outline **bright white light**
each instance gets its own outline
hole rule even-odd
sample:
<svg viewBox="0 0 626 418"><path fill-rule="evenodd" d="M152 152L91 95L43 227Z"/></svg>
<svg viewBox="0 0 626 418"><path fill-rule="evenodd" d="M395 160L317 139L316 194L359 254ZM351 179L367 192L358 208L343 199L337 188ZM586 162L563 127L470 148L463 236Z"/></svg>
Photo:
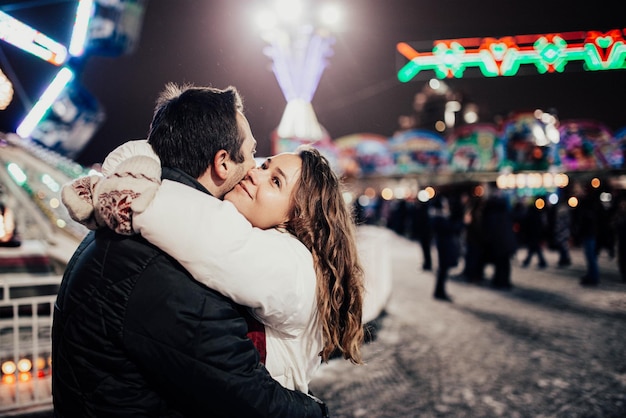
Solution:
<svg viewBox="0 0 626 418"><path fill-rule="evenodd" d="M508 174L507 173L505 180L506 188L512 189L516 187L516 175L512 173Z"/></svg>
<svg viewBox="0 0 626 418"><path fill-rule="evenodd" d="M542 182L543 178L541 174L537 173L529 173L527 177L527 183L528 187L533 188L538 188L542 186Z"/></svg>
<svg viewBox="0 0 626 418"><path fill-rule="evenodd" d="M363 207L367 207L370 203L370 199L369 197L365 195L361 195L358 199L358 203Z"/></svg>
<svg viewBox="0 0 626 418"><path fill-rule="evenodd" d="M10 163L7 167L7 169L10 175L20 187L21 186L27 181L27 177L23 170L16 164L14 163Z"/></svg>
<svg viewBox="0 0 626 418"><path fill-rule="evenodd" d="M467 124L476 123L478 120L478 115L476 111L474 110L468 110L468 111L464 113L464 119Z"/></svg>
<svg viewBox="0 0 626 418"><path fill-rule="evenodd" d="M455 122L455 113L461 110L461 103L455 100L450 101L446 102L444 114L444 118L446 126L450 128L454 126Z"/></svg>
<svg viewBox="0 0 626 418"><path fill-rule="evenodd" d="M48 174L43 174L41 177L41 182L47 186L50 190L54 192L58 192L60 189L60 185Z"/></svg>
<svg viewBox="0 0 626 418"><path fill-rule="evenodd" d="M320 20L322 24L327 25L332 27L336 26L342 22L343 18L343 14L341 9L338 4L327 4L321 7L320 14Z"/></svg>
<svg viewBox="0 0 626 418"><path fill-rule="evenodd" d="M303 138L313 140L319 140L324 137L324 133L318 121L310 101L299 99L289 100L287 104L277 130L278 135L282 138Z"/></svg>
<svg viewBox="0 0 626 418"><path fill-rule="evenodd" d="M267 10L264 10L257 13L255 17L255 22L257 26L263 31L274 29L277 25L277 19L275 14Z"/></svg>
<svg viewBox="0 0 626 418"><path fill-rule="evenodd" d="M507 176L505 175L498 175L496 179L496 185L498 189L506 189L508 185L507 178Z"/></svg>
<svg viewBox="0 0 626 418"><path fill-rule="evenodd" d="M93 0L80 0L77 9L76 16L69 48L69 51L72 56L79 56L83 54L89 26L89 23L93 14L94 7L93 6Z"/></svg>
<svg viewBox="0 0 626 418"><path fill-rule="evenodd" d="M2 371L5 375L9 375L14 374L17 369L17 368L16 364L12 361L7 361L2 363L1 369Z"/></svg>
<svg viewBox="0 0 626 418"><path fill-rule="evenodd" d="M600 201L607 203L612 201L612 197L611 193L607 192L602 192L600 195Z"/></svg>
<svg viewBox="0 0 626 418"><path fill-rule="evenodd" d="M548 145L548 139L547 139L544 131L541 126L540 126L536 124L532 126L532 132L535 139L535 141L536 145L540 146L544 146Z"/></svg>
<svg viewBox="0 0 626 418"><path fill-rule="evenodd" d="M477 122L479 118L478 113L478 106L474 103L467 103L463 108L463 118L466 123L470 124L475 123Z"/></svg>
<svg viewBox="0 0 626 418"><path fill-rule="evenodd" d="M555 185L560 188L562 188L566 187L569 183L569 178L566 174L562 173L558 173L560 174L556 174L554 179L555 181Z"/></svg>
<svg viewBox="0 0 626 418"><path fill-rule="evenodd" d="M73 72L68 68L64 66L50 84L46 90L16 130L16 133L23 138L29 137L32 132L51 106L69 82L74 76Z"/></svg>
<svg viewBox="0 0 626 418"><path fill-rule="evenodd" d="M540 119L543 123L548 124L555 124L556 122L556 118L552 115L548 113L542 113Z"/></svg>
<svg viewBox="0 0 626 418"><path fill-rule="evenodd" d="M560 142L560 134L558 129L554 124L550 124L546 126L546 136L552 143L556 144Z"/></svg>
<svg viewBox="0 0 626 418"><path fill-rule="evenodd" d="M455 112L460 111L461 109L461 103L455 100L451 100L447 102L446 103L445 107L446 111Z"/></svg>
<svg viewBox="0 0 626 418"><path fill-rule="evenodd" d="M437 79L434 78L429 80L429 87L434 90L438 90L441 86L441 82Z"/></svg>
<svg viewBox="0 0 626 418"><path fill-rule="evenodd" d="M303 13L303 2L298 0L274 0L274 8L275 12L283 21L297 24L300 20Z"/></svg>
<svg viewBox="0 0 626 418"><path fill-rule="evenodd" d="M428 191L423 189L424 190L420 190L417 195L419 201L422 202L426 202L430 199L430 195Z"/></svg>
<svg viewBox="0 0 626 418"><path fill-rule="evenodd" d="M405 198L407 198L409 195L409 190L404 186L397 186L393 191L393 196L395 196L400 199Z"/></svg>
<svg viewBox="0 0 626 418"><path fill-rule="evenodd" d="M548 197L549 202L553 205L555 205L558 203L559 199L557 194L555 193L551 193Z"/></svg>
<svg viewBox="0 0 626 418"><path fill-rule="evenodd" d="M543 187L550 188L554 186L554 175L551 173L544 173L543 176Z"/></svg>
<svg viewBox="0 0 626 418"><path fill-rule="evenodd" d="M53 64L58 65L62 64L67 59L67 49L62 45L29 26L12 17L4 12L0 11L0 39Z"/></svg>

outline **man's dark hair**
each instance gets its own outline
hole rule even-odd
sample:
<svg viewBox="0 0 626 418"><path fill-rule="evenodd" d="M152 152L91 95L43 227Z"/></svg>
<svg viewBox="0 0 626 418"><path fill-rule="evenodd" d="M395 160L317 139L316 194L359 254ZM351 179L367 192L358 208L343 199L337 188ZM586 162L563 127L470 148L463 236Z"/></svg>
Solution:
<svg viewBox="0 0 626 418"><path fill-rule="evenodd" d="M195 178L199 178L211 163L219 150L226 150L234 162L243 163L244 157L241 148L245 136L239 130L236 116L238 111L243 112L242 100L236 88L230 86L223 90L210 87L197 87L190 85L178 86L169 82L158 98L148 136L148 141L160 159L162 166L180 169Z"/></svg>

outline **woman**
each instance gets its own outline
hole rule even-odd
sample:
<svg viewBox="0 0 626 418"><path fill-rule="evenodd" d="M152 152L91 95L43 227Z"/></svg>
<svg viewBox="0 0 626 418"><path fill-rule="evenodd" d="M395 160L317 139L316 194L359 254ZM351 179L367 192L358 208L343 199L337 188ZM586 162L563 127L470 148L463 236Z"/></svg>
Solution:
<svg viewBox="0 0 626 418"><path fill-rule="evenodd" d="M177 259L197 280L249 308L254 316L266 326L267 359L266 366L272 376L286 387L307 392L309 382L322 361L327 361L335 351L356 364L361 364L360 348L363 338L361 318L363 293L362 270L358 261L352 218L342 196L338 180L326 160L317 150L307 148L269 158L260 166L249 171L244 179L222 201L175 182L165 180L157 190L154 178L160 178L160 164L147 143L139 153L150 157L128 157L128 144L136 148L138 141L132 141L112 152L102 166L110 172L117 162L122 161L109 178L99 180L93 188L96 215L108 225L121 232L133 230Z"/></svg>

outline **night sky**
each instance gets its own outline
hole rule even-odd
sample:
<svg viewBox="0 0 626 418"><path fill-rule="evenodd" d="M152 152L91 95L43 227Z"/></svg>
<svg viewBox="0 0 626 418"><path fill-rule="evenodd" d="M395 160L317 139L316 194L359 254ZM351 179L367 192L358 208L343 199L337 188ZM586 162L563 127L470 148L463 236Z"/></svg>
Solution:
<svg viewBox="0 0 626 418"><path fill-rule="evenodd" d="M218 87L236 86L244 98L246 113L258 143L258 156L270 154L270 133L279 124L286 102L270 67L272 61L263 54L264 43L252 21L251 10L261 1L245 0L148 0L139 45L132 54L119 57L94 56L85 60L80 82L99 101L107 115L105 122L77 160L86 165L102 160L110 150L126 140L146 137L156 96L168 81ZM333 138L360 132L369 132L389 136L397 129L398 116L412 113L413 96L425 85L425 77L405 84L397 80L396 73L404 61L394 48L399 41L427 42L439 39L517 35L571 31L606 30L626 27L622 11L599 8L605 3L534 0L519 2L485 0L478 2L455 0L422 1L394 0L343 0L347 20L344 30L337 32L334 50L312 102L319 121ZM626 70L593 72L576 71L554 74L490 78L476 77L448 80L448 84L479 105L484 122L491 122L495 116L518 110L555 109L561 119L585 118L599 120L615 130L626 126ZM0 131L13 131L58 69L1 41L0 67L13 82L16 92L12 105L0 113ZM0 9L23 21L62 43L69 43L76 1L32 0L15 1L0 0Z"/></svg>

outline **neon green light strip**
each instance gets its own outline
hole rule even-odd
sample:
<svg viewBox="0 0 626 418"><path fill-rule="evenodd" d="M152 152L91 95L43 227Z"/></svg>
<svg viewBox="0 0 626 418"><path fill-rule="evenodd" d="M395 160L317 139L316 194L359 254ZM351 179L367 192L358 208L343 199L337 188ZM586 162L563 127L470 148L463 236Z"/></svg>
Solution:
<svg viewBox="0 0 626 418"><path fill-rule="evenodd" d="M522 66L534 66L537 72L541 74L565 71L567 65L572 62L580 62L586 71L597 71L626 69L626 43L624 36L626 29L617 29L606 32L593 31L585 32L572 32L538 35L509 36L501 38L469 38L434 41L432 50L428 52L419 52L406 42L397 43L397 51L409 60L398 72L398 79L402 82L408 82L422 71L434 71L437 78L462 78L465 70L473 67L479 69L484 77L515 76Z"/></svg>

